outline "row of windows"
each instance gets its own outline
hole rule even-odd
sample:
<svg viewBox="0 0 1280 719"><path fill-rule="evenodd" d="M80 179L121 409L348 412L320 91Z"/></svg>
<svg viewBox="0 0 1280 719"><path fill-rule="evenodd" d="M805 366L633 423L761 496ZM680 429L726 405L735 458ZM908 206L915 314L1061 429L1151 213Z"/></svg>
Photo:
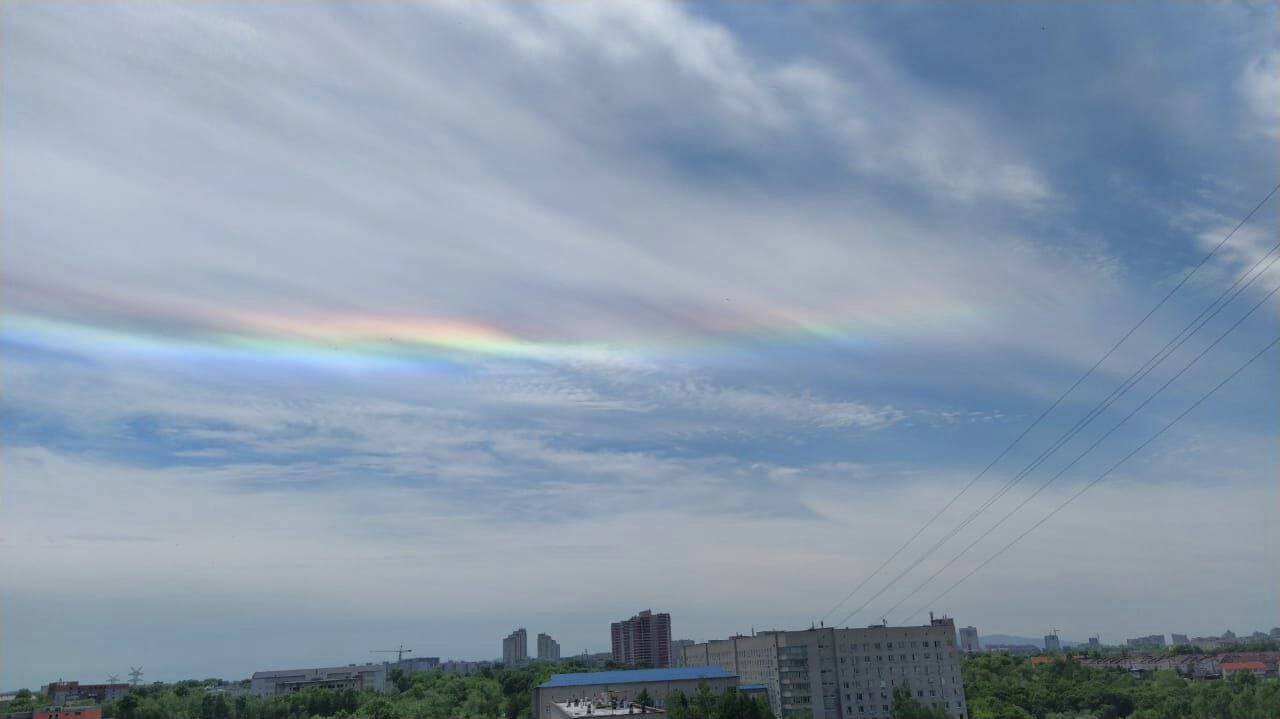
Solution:
<svg viewBox="0 0 1280 719"><path fill-rule="evenodd" d="M856 695L856 701L863 701L865 695L868 700L874 699L874 692L858 692ZM937 690L932 689L928 689L928 697L938 697ZM919 698L924 698L925 694L925 689L918 689L916 693ZM881 691L878 696L882 699L890 698L888 692ZM850 693L845 693L845 702L852 701ZM946 691L944 688L942 691L944 697ZM954 693L959 695L959 691L955 690Z"/></svg>

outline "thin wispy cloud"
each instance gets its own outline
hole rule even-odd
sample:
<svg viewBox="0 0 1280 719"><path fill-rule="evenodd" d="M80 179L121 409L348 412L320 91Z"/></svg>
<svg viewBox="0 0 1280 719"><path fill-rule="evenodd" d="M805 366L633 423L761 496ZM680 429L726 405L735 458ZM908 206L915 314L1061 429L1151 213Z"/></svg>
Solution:
<svg viewBox="0 0 1280 719"><path fill-rule="evenodd" d="M71 4L6 2L0 27L0 352L0 576L24 577L5 600L0 688L169 661L178 675L245 673L322 655L340 663L362 656L372 639L430 638L429 654L485 658L510 625L540 626L578 650L604 647L603 623L650 604L673 612L677 635L705 638L767 625L802 626L820 616L1090 366L1274 185L1276 47L1273 6L1181 6L1156 13L1114 6L757 6L659 3ZM1034 635L1049 620L1076 633L1272 626L1269 590L1249 580L1274 538L1276 374L1259 363L1163 441L936 608L978 625ZM1247 225L954 511L967 512L1109 393L1275 241L1276 202ZM1166 421L1275 334L1277 313L1268 305L996 537L1006 540ZM1039 483L1152 391L1259 296L1250 291L1030 479ZM91 647L71 658L27 626L79 632L108 609L120 630L149 636L141 657ZM196 625L196 616L225 630L197 634L210 652L183 665L191 647L162 648L149 618ZM601 561L659 582L594 584L567 600L554 588ZM1107 602L1065 601L1047 565L1084 593L1105 585ZM58 600L69 582L91 582L98 605ZM986 597L1019 589L1019 609L994 615ZM1197 527L1162 544L1132 541L1178 526ZM1143 599L1154 588L1178 599L1155 611ZM350 616L355 606L377 606L389 619ZM309 635L302 645L281 640L282 627ZM1241 550L1239 526L1262 539ZM1142 582L1113 581L1141 564ZM1237 586L1228 602L1205 587Z"/></svg>

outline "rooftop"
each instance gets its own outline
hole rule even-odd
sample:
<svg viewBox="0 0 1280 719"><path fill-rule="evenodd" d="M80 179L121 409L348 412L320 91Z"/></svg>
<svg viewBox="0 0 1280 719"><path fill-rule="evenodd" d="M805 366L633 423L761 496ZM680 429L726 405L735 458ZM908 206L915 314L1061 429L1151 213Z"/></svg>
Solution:
<svg viewBox="0 0 1280 719"><path fill-rule="evenodd" d="M361 665L353 664L343 666L280 670L257 671L250 677L254 679L267 678L277 678L297 676L304 676L310 674L364 673L372 671L380 671L384 668L382 664L366 663Z"/></svg>
<svg viewBox="0 0 1280 719"><path fill-rule="evenodd" d="M698 666L696 667L678 667L651 669L610 671L552 675L548 681L541 684L540 688L596 685L601 684L616 684L722 678L736 677L718 666Z"/></svg>
<svg viewBox="0 0 1280 719"><path fill-rule="evenodd" d="M1220 665L1224 671L1251 670L1265 670L1265 664L1260 661L1239 661L1237 662L1225 662Z"/></svg>

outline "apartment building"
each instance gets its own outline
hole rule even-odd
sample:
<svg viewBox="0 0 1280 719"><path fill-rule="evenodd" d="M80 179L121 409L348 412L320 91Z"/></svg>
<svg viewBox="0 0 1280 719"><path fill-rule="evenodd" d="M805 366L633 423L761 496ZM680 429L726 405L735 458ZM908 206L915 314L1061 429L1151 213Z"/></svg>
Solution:
<svg viewBox="0 0 1280 719"><path fill-rule="evenodd" d="M620 663L637 665L644 664L656 668L672 666L671 647L671 619L668 613L655 614L645 609L629 619L611 623L611 644L613 660Z"/></svg>
<svg viewBox="0 0 1280 719"><path fill-rule="evenodd" d="M739 677L742 684L764 684L773 710L780 719L889 719L894 688L907 687L923 703L940 707L956 719L969 717L960 670L960 653L956 645L956 628L952 618L931 618L928 625L895 627L878 625L862 628L818 628L796 631L772 631L684 646L682 660L686 666L718 666Z"/></svg>
<svg viewBox="0 0 1280 719"><path fill-rule="evenodd" d="M981 652L981 647L977 628L973 626L960 628L959 633L960 648L962 652L971 654Z"/></svg>
<svg viewBox="0 0 1280 719"><path fill-rule="evenodd" d="M561 657L559 643L546 633L539 633L537 636L537 658L540 660L559 660Z"/></svg>
<svg viewBox="0 0 1280 719"><path fill-rule="evenodd" d="M503 639L502 646L503 665L507 667L521 666L527 664L529 658L527 648L527 629L519 628Z"/></svg>

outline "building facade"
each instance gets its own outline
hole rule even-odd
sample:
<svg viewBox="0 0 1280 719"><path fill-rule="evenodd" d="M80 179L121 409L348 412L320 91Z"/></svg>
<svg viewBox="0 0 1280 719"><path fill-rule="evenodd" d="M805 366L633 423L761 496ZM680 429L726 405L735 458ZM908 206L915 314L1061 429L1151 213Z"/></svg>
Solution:
<svg viewBox="0 0 1280 719"><path fill-rule="evenodd" d="M1148 635L1148 636L1126 639L1126 644L1129 648L1156 647L1166 647L1165 635L1161 634L1159 635Z"/></svg>
<svg viewBox="0 0 1280 719"><path fill-rule="evenodd" d="M676 640L672 640L671 647L671 665L677 667L684 666L683 659L683 649L688 646L692 646L695 642L689 639L680 639Z"/></svg>
<svg viewBox="0 0 1280 719"><path fill-rule="evenodd" d="M959 638L960 650L965 653L971 654L981 652L981 647L976 627L968 626L959 629Z"/></svg>
<svg viewBox="0 0 1280 719"><path fill-rule="evenodd" d="M521 666L528 663L527 632L525 628L519 628L503 639L503 664L507 667Z"/></svg>
<svg viewBox="0 0 1280 719"><path fill-rule="evenodd" d="M387 688L388 663L368 663L361 665L352 664L346 666L303 669L258 671L251 676L250 691L254 695L265 697L294 693L309 688L321 688L383 691Z"/></svg>
<svg viewBox="0 0 1280 719"><path fill-rule="evenodd" d="M738 677L716 666L691 667L598 672L554 675L546 682L534 689L532 697L532 719L569 719L582 715L576 710L584 701L594 706L611 710L597 713L608 716L620 708L622 714L632 714L628 705L644 691L661 711L668 693L678 690L691 698L697 690L700 682L705 681L713 694L719 696L728 688L738 686ZM587 712L593 716L598 712Z"/></svg>
<svg viewBox="0 0 1280 719"><path fill-rule="evenodd" d="M889 719L893 689L906 686L924 704L941 707L954 719L967 719L968 713L961 674L954 621L946 617L931 620L929 625L896 627L876 625L864 628L821 628L797 631L772 631L697 644L682 649L685 666L712 665L738 675L742 683L765 685L772 709L779 719Z"/></svg>
<svg viewBox="0 0 1280 719"><path fill-rule="evenodd" d="M560 647L559 643L546 633L539 633L537 636L537 658L540 660L547 660L554 661L560 659Z"/></svg>
<svg viewBox="0 0 1280 719"><path fill-rule="evenodd" d="M62 705L72 701L87 699L92 699L99 702L115 701L129 692L130 685L125 683L83 684L77 681L59 681L51 682L43 688L44 693L48 695L54 705Z"/></svg>
<svg viewBox="0 0 1280 719"><path fill-rule="evenodd" d="M611 638L613 661L626 664L646 664L651 667L658 668L671 666L671 622L669 613L654 614L649 610L644 610L629 619L611 624Z"/></svg>
<svg viewBox="0 0 1280 719"><path fill-rule="evenodd" d="M1061 645L1059 637L1055 634L1044 635L1044 648L1046 652L1051 652L1056 653L1061 651Z"/></svg>

